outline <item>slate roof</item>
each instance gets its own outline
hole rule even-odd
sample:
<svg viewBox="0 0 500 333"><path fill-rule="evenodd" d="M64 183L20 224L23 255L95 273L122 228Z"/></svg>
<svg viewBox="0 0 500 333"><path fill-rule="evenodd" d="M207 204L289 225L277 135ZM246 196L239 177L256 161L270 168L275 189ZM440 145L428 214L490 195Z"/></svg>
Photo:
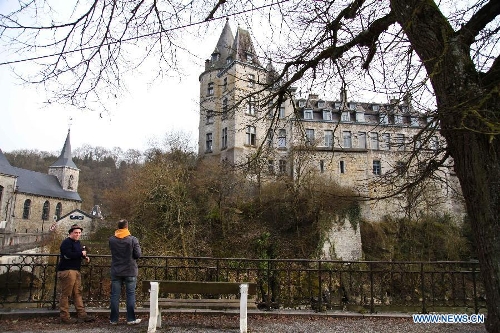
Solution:
<svg viewBox="0 0 500 333"><path fill-rule="evenodd" d="M0 173L3 174L8 175L15 176L15 172L13 169L13 168L6 158L1 149L0 150Z"/></svg>

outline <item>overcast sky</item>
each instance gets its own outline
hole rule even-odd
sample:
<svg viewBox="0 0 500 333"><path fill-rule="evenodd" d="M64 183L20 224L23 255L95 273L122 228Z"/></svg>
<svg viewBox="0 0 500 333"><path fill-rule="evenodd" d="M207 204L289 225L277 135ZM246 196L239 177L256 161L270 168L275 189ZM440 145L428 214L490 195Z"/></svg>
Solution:
<svg viewBox="0 0 500 333"><path fill-rule="evenodd" d="M216 44L225 22L221 20L214 32L207 36L203 36L204 42L200 45L198 41L183 40L193 54L189 59L181 59L182 77L175 75L171 78L157 79L153 84L149 81L153 75L142 75L138 73L128 77L128 91L122 97L107 103L108 112L80 110L67 106L44 103L47 99L43 86L23 85L13 73L9 65L0 65L0 149L5 152L22 149L35 149L40 151L57 152L61 151L69 127L71 131L71 142L73 150L86 144L108 148L119 147L124 150L131 149L144 150L149 147L150 140L160 140L168 133L181 131L191 136L193 142L197 142L198 134L199 100L199 76L204 69L204 60L209 58ZM0 50L0 61L13 60L16 56L6 55L5 50ZM16 65L15 70L22 70L31 65L29 61ZM150 68L154 71L155 64L149 63L140 69L143 73ZM234 34L235 24L231 21Z"/></svg>

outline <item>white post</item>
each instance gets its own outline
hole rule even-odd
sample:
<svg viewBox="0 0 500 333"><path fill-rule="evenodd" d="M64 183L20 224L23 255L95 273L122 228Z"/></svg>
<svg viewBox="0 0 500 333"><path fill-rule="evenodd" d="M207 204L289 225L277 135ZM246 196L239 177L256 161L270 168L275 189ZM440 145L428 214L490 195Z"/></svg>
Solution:
<svg viewBox="0 0 500 333"><path fill-rule="evenodd" d="M247 333L247 308L248 292L248 288L249 288L248 284L241 284L240 287L240 333Z"/></svg>
<svg viewBox="0 0 500 333"><path fill-rule="evenodd" d="M161 326L161 312L159 311L158 302L159 282L150 282L150 311L148 329L147 333L152 333L156 332L156 328Z"/></svg>

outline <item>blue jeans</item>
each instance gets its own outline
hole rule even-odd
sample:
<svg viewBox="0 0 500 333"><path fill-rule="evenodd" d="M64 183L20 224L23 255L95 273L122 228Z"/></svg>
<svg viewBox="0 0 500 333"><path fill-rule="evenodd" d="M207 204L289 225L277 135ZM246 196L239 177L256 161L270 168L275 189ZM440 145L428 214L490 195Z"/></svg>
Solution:
<svg viewBox="0 0 500 333"><path fill-rule="evenodd" d="M137 277L134 276L128 277L111 276L111 288L110 311L111 309L110 320L112 322L118 322L119 318L119 302L122 286L124 283L126 288L126 299L127 321L128 322L136 320L135 313L135 292L137 281Z"/></svg>

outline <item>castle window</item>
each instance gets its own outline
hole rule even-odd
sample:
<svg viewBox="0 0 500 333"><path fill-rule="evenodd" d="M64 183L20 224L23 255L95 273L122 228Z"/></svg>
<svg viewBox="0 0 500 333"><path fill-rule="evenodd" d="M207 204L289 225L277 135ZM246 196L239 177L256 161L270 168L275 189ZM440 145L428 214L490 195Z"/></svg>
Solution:
<svg viewBox="0 0 500 333"><path fill-rule="evenodd" d="M271 129L268 131L267 138L267 145L268 147L272 147L273 141L274 133Z"/></svg>
<svg viewBox="0 0 500 333"><path fill-rule="evenodd" d="M228 140L227 127L225 127L222 129L222 133L221 148L223 149L227 148Z"/></svg>
<svg viewBox="0 0 500 333"><path fill-rule="evenodd" d="M387 125L389 122L388 115L384 113L380 113L379 115L380 119L380 124L385 125Z"/></svg>
<svg viewBox="0 0 500 333"><path fill-rule="evenodd" d="M376 175L381 175L381 164L380 160L373 160L373 174Z"/></svg>
<svg viewBox="0 0 500 333"><path fill-rule="evenodd" d="M325 107L325 101L320 100L319 102L318 100L318 108L322 108Z"/></svg>
<svg viewBox="0 0 500 333"><path fill-rule="evenodd" d="M342 102L335 102L334 105L335 110L336 109L340 109L341 103Z"/></svg>
<svg viewBox="0 0 500 333"><path fill-rule="evenodd" d="M3 191L4 187L0 185L0 203L1 205L3 195Z"/></svg>
<svg viewBox="0 0 500 333"><path fill-rule="evenodd" d="M382 149L385 150L390 150L390 134L388 133L383 133L382 136Z"/></svg>
<svg viewBox="0 0 500 333"><path fill-rule="evenodd" d="M226 91L227 90L227 86L228 82L227 83L227 78L226 76L223 80L223 91Z"/></svg>
<svg viewBox="0 0 500 333"><path fill-rule="evenodd" d="M379 111L380 110L380 106L375 104L376 105L372 105L372 110L375 111Z"/></svg>
<svg viewBox="0 0 500 333"><path fill-rule="evenodd" d="M301 107L305 107L306 103L305 100L299 100L298 102L298 106Z"/></svg>
<svg viewBox="0 0 500 333"><path fill-rule="evenodd" d="M213 124L214 122L214 111L212 110L208 110L206 114L206 124Z"/></svg>
<svg viewBox="0 0 500 333"><path fill-rule="evenodd" d="M371 133L370 134L370 139L371 147L369 147L373 150L377 150L379 149L379 145L378 134L377 132L373 132Z"/></svg>
<svg viewBox="0 0 500 333"><path fill-rule="evenodd" d="M323 120L332 120L332 115L331 111L327 110L324 110L323 113Z"/></svg>
<svg viewBox="0 0 500 333"><path fill-rule="evenodd" d="M324 133L324 145L327 147L333 147L333 131L331 130L325 130Z"/></svg>
<svg viewBox="0 0 500 333"><path fill-rule="evenodd" d="M351 132L349 131L343 131L343 148L352 148L352 139Z"/></svg>
<svg viewBox="0 0 500 333"><path fill-rule="evenodd" d="M213 139L212 134L213 133L207 133L206 136L206 152L208 153L212 152Z"/></svg>
<svg viewBox="0 0 500 333"><path fill-rule="evenodd" d="M410 123L412 127L418 127L419 125L419 121L418 117L411 117L410 119Z"/></svg>
<svg viewBox="0 0 500 333"><path fill-rule="evenodd" d="M314 129L306 129L306 144L309 145L310 145L314 144L315 138Z"/></svg>
<svg viewBox="0 0 500 333"><path fill-rule="evenodd" d="M224 98L222 101L222 117L221 115L222 120L227 119L228 115L228 102L227 98Z"/></svg>
<svg viewBox="0 0 500 333"><path fill-rule="evenodd" d="M367 148L366 139L366 132L358 132L358 148L365 149Z"/></svg>
<svg viewBox="0 0 500 333"><path fill-rule="evenodd" d="M406 167L405 163L401 161L397 161L396 164L395 169L398 175L403 175L406 171Z"/></svg>
<svg viewBox="0 0 500 333"><path fill-rule="evenodd" d="M345 172L345 163L342 159L340 162L339 160L339 169L341 174L344 174Z"/></svg>
<svg viewBox="0 0 500 333"><path fill-rule="evenodd" d="M286 148L286 130L284 129L280 129L278 133L278 148Z"/></svg>
<svg viewBox="0 0 500 333"><path fill-rule="evenodd" d="M60 201L58 204L57 202L55 213L56 219L60 219L60 218L62 214L62 205Z"/></svg>
<svg viewBox="0 0 500 333"><path fill-rule="evenodd" d="M404 134L396 134L395 137L395 142L396 150L400 151L404 151L405 149L405 139Z"/></svg>
<svg viewBox="0 0 500 333"><path fill-rule="evenodd" d="M47 220L49 219L50 209L50 205L49 201L45 201L43 206L42 213L42 217L41 215L42 220Z"/></svg>
<svg viewBox="0 0 500 333"><path fill-rule="evenodd" d="M255 115L255 104L254 97L249 95L247 105L247 109L246 113L249 115Z"/></svg>
<svg viewBox="0 0 500 333"><path fill-rule="evenodd" d="M227 65L231 64L233 59L232 58L230 55L229 57L227 57L226 61L226 65Z"/></svg>
<svg viewBox="0 0 500 333"><path fill-rule="evenodd" d="M434 137L431 137L430 144L430 148L433 150L438 150L439 148L439 141L437 137L436 136L432 136Z"/></svg>
<svg viewBox="0 0 500 333"><path fill-rule="evenodd" d="M25 219L29 219L30 217L31 201L30 199L26 199L24 203L23 210L23 214L22 218Z"/></svg>
<svg viewBox="0 0 500 333"><path fill-rule="evenodd" d="M274 160L268 160L268 171L270 174L274 174Z"/></svg>
<svg viewBox="0 0 500 333"><path fill-rule="evenodd" d="M394 123L399 125L403 124L403 118L401 114L395 114L394 117Z"/></svg>
<svg viewBox="0 0 500 333"><path fill-rule="evenodd" d="M248 74L248 87L253 87L251 88L255 87L255 75L253 74Z"/></svg>
<svg viewBox="0 0 500 333"><path fill-rule="evenodd" d="M352 102L350 103L349 104L349 109L351 110L355 110L356 108L356 103Z"/></svg>
<svg viewBox="0 0 500 333"><path fill-rule="evenodd" d="M282 104L282 106L280 106L279 111L279 119L281 119L285 118L285 108Z"/></svg>
<svg viewBox="0 0 500 333"><path fill-rule="evenodd" d="M213 53L212 56L212 62L215 62L219 60L219 53Z"/></svg>
<svg viewBox="0 0 500 333"><path fill-rule="evenodd" d="M255 126L250 126L249 124L246 129L247 140L246 141L247 145L255 146L256 144L256 130Z"/></svg>
<svg viewBox="0 0 500 333"><path fill-rule="evenodd" d="M320 172L323 173L324 173L324 160L320 160Z"/></svg>
<svg viewBox="0 0 500 333"><path fill-rule="evenodd" d="M248 52L246 54L246 60L247 62L251 62L253 61L253 57L252 53Z"/></svg>
<svg viewBox="0 0 500 333"><path fill-rule="evenodd" d="M308 109L304 110L304 119L307 120L312 120L313 118L313 110L311 109Z"/></svg>
<svg viewBox="0 0 500 333"><path fill-rule="evenodd" d="M207 95L210 96L214 95L214 84L215 83L212 82L208 83L207 91Z"/></svg>
<svg viewBox="0 0 500 333"><path fill-rule="evenodd" d="M279 171L281 174L285 174L286 172L286 160L279 160Z"/></svg>

